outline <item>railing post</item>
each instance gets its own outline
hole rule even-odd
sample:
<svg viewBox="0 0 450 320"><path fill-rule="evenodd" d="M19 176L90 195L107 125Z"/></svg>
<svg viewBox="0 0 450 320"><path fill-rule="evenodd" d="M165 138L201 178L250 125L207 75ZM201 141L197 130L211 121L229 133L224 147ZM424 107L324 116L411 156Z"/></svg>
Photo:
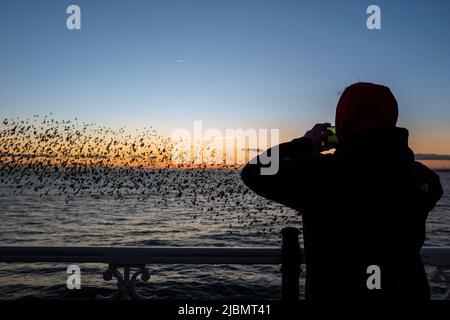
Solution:
<svg viewBox="0 0 450 320"><path fill-rule="evenodd" d="M300 246L298 237L300 232L297 228L289 227L281 229L282 239L282 252L281 261L282 283L282 300L291 301L299 300L299 282L301 259Z"/></svg>

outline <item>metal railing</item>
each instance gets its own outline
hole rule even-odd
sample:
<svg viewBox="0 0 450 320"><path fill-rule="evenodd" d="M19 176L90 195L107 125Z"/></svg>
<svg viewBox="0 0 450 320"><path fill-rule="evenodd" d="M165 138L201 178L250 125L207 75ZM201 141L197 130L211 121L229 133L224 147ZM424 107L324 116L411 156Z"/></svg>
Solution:
<svg viewBox="0 0 450 320"><path fill-rule="evenodd" d="M117 279L117 290L109 296L98 296L102 299L126 298L145 299L149 298L136 291L136 283L139 276L142 281L149 281L150 273L146 266L158 264L258 264L281 265L282 285L282 300L297 300L299 296L299 277L304 258L304 251L300 247L298 239L299 231L295 228L284 228L281 232L283 241L281 248L273 247L137 247L34 247L0 246L0 263L36 263L40 262L91 263L103 263L109 265L102 277L107 281ZM442 299L450 299L450 247L424 247L421 252L424 263L435 267L432 277L432 281L445 283L448 287Z"/></svg>

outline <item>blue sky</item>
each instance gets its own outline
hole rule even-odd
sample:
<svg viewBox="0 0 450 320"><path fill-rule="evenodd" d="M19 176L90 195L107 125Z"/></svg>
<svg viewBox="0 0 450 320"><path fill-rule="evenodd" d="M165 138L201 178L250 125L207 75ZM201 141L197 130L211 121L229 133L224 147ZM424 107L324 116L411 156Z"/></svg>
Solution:
<svg viewBox="0 0 450 320"><path fill-rule="evenodd" d="M312 1L248 0L122 1L45 0L40 1L2 0L0 4L0 113L5 117L26 117L53 112L55 118L74 118L110 126L155 127L166 133L178 127L191 128L194 120L203 120L206 127L231 128L280 128L283 141L300 135L316 122L333 121L338 95L347 85L357 81L377 82L390 86L400 104L400 125L410 128L412 144L416 152L450 153L450 1ZM66 7L74 3L81 7L82 30L70 31L66 28ZM380 5L382 15L382 30L366 29L366 8L371 4Z"/></svg>

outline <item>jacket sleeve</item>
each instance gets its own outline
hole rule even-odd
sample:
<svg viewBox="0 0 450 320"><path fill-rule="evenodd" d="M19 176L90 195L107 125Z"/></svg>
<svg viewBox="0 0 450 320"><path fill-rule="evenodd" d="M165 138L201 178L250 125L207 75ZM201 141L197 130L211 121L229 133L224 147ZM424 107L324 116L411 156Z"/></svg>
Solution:
<svg viewBox="0 0 450 320"><path fill-rule="evenodd" d="M283 143L268 150L265 152L271 154L274 148L278 148L279 156L279 161L278 170L275 174L269 175L265 175L261 174L261 168L264 167L259 159L260 155L257 157L257 161L249 162L243 169L241 173L241 177L243 181L248 187L261 196L280 203L294 209L299 210L310 200L322 189L321 186L329 176L326 171L329 171L329 156L314 152L312 141L306 138L300 138L287 143Z"/></svg>

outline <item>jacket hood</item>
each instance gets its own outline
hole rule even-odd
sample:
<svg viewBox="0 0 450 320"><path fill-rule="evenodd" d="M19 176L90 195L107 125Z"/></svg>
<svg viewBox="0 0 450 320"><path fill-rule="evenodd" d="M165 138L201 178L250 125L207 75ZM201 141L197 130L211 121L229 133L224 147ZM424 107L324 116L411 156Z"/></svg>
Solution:
<svg viewBox="0 0 450 320"><path fill-rule="evenodd" d="M345 143L355 135L365 130L375 128L392 128L396 126L398 115L398 105L394 96L388 87L381 85L370 83L359 82L347 87L341 96L337 105L335 122L338 139L341 143Z"/></svg>

